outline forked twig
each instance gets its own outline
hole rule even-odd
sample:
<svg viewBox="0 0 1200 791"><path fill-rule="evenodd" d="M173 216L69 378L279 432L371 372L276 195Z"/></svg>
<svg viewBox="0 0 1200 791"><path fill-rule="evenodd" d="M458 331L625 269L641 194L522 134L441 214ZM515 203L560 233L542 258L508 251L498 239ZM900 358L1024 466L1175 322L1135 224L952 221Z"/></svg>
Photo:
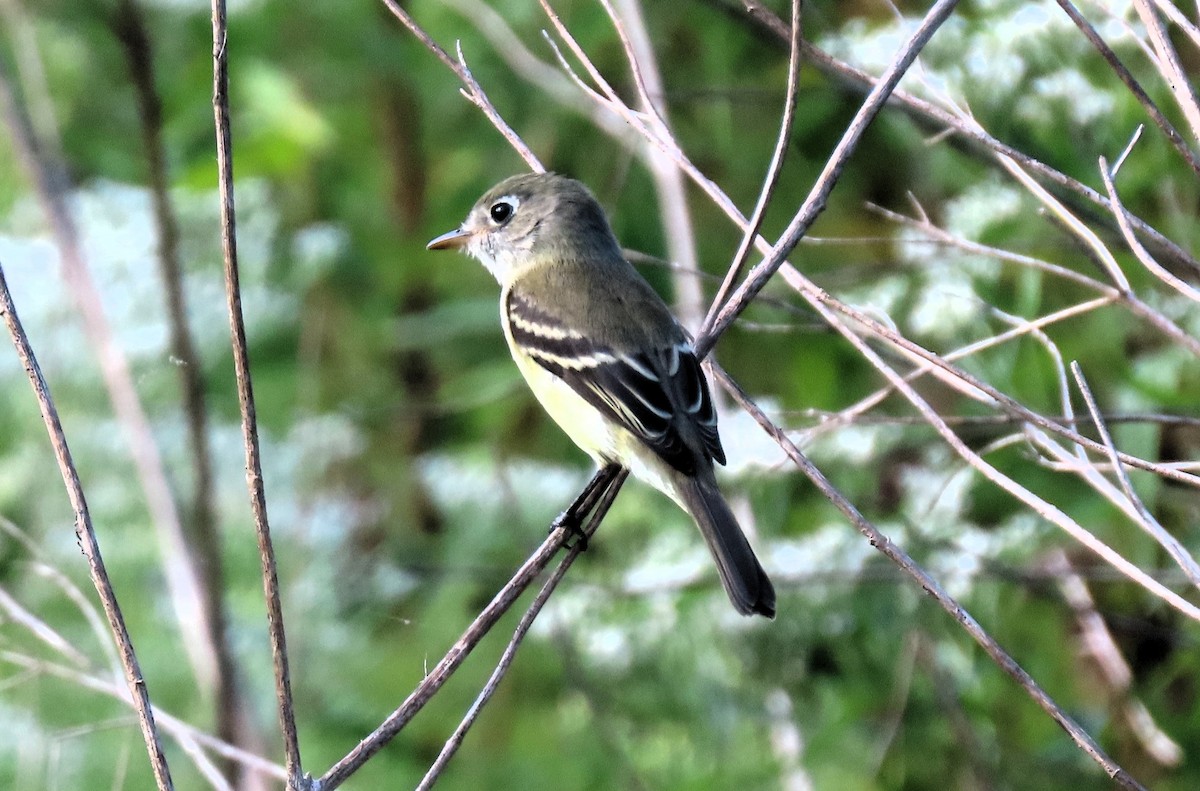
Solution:
<svg viewBox="0 0 1200 791"><path fill-rule="evenodd" d="M510 666L517 650L538 614L583 548L583 542L577 540L548 578L523 616L490 677L472 705L418 786L416 791L429 791L440 776L453 756L461 746L467 732L474 723L482 709L494 694ZM593 517L584 532L590 538L599 526L599 521L608 510L628 473L623 471L619 478L602 493L596 512L600 518Z"/></svg>
<svg viewBox="0 0 1200 791"><path fill-rule="evenodd" d="M710 350L716 341L785 262L801 238L825 207L828 197L866 129L885 104L899 82L925 45L957 5L957 0L939 0L929 10L922 21L897 52L885 72L875 84L832 152L810 192L766 260L754 267L726 305L718 313L709 333L697 339L695 352L701 358Z"/></svg>
<svg viewBox="0 0 1200 791"><path fill-rule="evenodd" d="M1196 174L1200 177L1200 161L1184 139L1164 115L1112 49L1104 40L1090 23L1070 0L1056 0L1060 6L1109 65L1117 76L1142 106L1170 143Z"/></svg>
<svg viewBox="0 0 1200 791"><path fill-rule="evenodd" d="M779 136L757 202L726 274L710 306L709 311L698 334L702 336L710 333L718 312L726 304L745 265L755 240L758 236L768 206L778 183L791 135L795 114L799 75L802 28L802 13L800 0L793 0L791 9L792 19L790 34L791 39L786 94Z"/></svg>
<svg viewBox="0 0 1200 791"><path fill-rule="evenodd" d="M371 757L395 737L403 728L434 696L495 624L537 577L546 569L569 535L567 530L560 527L551 533L480 613L440 661L434 666L403 703L349 753L326 772L312 787L312 791L331 791L339 786ZM605 514L607 507L623 482L625 475L623 470L621 477L610 484L611 489L596 508L587 530L594 531ZM593 483L606 472L602 470L593 477ZM561 562L574 561L570 552Z"/></svg>
<svg viewBox="0 0 1200 791"><path fill-rule="evenodd" d="M1097 191L994 137L979 126L933 103L900 89L892 91L890 99L920 125L942 131L951 131L970 153L993 161L996 154L1007 156L1044 181L1053 185L1106 211L1110 209L1106 197ZM832 56L809 42L805 42L803 55L817 70L843 84L865 92L878 82L877 78ZM1200 276L1200 263L1185 250L1139 217L1131 216L1131 225L1156 254ZM772 11L755 0L742 0L748 12L742 18L771 32L785 48L789 43L788 26ZM708 0L726 8L726 0Z"/></svg>

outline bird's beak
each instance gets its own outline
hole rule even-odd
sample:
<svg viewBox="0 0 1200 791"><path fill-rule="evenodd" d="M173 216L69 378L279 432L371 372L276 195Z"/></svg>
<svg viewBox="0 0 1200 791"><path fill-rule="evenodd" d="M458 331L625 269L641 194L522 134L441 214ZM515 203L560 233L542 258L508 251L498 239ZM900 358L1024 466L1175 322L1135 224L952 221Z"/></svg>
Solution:
<svg viewBox="0 0 1200 791"><path fill-rule="evenodd" d="M463 229L459 228L441 235L428 242L427 247L428 250L456 249L461 249L466 245L473 234Z"/></svg>

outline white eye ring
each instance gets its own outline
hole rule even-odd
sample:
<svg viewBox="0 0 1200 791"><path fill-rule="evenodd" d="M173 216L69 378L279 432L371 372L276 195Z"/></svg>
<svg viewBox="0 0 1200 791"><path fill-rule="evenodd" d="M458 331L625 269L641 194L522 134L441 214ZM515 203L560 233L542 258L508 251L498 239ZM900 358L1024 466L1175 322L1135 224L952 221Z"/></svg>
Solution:
<svg viewBox="0 0 1200 791"><path fill-rule="evenodd" d="M488 215L493 225L501 226L508 222L516 212L520 202L515 196L510 195L501 197L491 204L488 210Z"/></svg>

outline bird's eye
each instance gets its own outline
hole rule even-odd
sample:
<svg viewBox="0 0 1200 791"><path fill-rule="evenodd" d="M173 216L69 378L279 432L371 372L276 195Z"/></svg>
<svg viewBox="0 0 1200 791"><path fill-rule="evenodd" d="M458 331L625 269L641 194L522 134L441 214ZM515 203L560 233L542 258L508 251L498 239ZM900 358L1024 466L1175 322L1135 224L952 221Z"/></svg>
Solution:
<svg viewBox="0 0 1200 791"><path fill-rule="evenodd" d="M512 216L515 210L514 204L503 200L495 203L489 208L489 215L492 221L497 225L501 225L508 221Z"/></svg>

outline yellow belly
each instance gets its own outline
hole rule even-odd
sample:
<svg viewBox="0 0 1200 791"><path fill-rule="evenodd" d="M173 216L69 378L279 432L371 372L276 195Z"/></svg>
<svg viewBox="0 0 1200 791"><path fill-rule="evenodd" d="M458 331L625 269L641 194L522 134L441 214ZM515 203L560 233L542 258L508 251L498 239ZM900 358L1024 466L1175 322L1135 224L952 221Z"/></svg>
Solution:
<svg viewBox="0 0 1200 791"><path fill-rule="evenodd" d="M628 468L635 477L651 485L684 507L672 479L673 470L655 453L631 432L607 417L574 391L567 383L544 368L531 358L513 351L513 358L535 396L549 415L572 440L601 466L616 463Z"/></svg>

